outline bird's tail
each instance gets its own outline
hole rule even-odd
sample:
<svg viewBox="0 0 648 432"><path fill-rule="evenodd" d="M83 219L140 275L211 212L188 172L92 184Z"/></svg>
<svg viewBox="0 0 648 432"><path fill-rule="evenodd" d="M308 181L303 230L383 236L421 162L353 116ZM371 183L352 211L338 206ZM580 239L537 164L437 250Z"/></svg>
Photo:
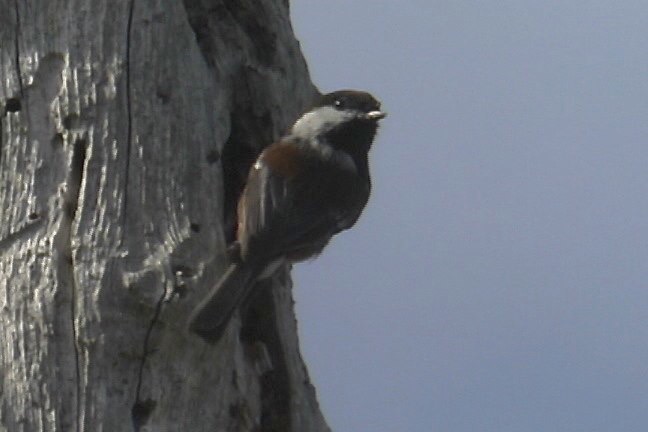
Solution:
<svg viewBox="0 0 648 432"><path fill-rule="evenodd" d="M189 320L189 330L197 334L209 342L215 343L219 340L226 328L234 312L246 298L255 284L256 272L246 265L237 263L232 264L203 301L193 311Z"/></svg>

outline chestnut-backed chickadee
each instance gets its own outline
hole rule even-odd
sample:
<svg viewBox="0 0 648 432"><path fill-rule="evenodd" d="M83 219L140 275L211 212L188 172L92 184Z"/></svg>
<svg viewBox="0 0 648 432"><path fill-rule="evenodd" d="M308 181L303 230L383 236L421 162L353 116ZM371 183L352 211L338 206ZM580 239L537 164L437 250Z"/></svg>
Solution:
<svg viewBox="0 0 648 432"><path fill-rule="evenodd" d="M189 329L209 341L215 342L220 338L236 308L246 299L257 281L271 276L283 264L305 260L318 255L334 235L353 226L367 203L370 192L368 154L377 130L379 120L385 117L378 101L368 93L354 90L341 90L322 96L319 102L296 121L288 134L262 152L251 169L238 205L238 221L236 246L237 256L209 295L197 306L189 321Z"/></svg>

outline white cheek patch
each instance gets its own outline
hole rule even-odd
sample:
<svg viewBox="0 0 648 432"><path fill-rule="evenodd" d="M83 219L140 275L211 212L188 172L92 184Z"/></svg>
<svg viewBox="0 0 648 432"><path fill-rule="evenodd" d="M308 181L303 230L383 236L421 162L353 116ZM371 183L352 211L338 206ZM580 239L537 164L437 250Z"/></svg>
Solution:
<svg viewBox="0 0 648 432"><path fill-rule="evenodd" d="M325 106L306 113L298 119L292 128L292 134L305 139L310 139L327 132L336 126L354 117L353 113L338 110L331 107Z"/></svg>
<svg viewBox="0 0 648 432"><path fill-rule="evenodd" d="M355 117L353 112L345 111L341 111L332 107L324 106L304 114L294 125L291 132L293 136L298 137L323 155L324 158L330 160L340 167L350 171L357 172L357 168L353 159L348 153L333 148L325 141L320 138L335 127Z"/></svg>

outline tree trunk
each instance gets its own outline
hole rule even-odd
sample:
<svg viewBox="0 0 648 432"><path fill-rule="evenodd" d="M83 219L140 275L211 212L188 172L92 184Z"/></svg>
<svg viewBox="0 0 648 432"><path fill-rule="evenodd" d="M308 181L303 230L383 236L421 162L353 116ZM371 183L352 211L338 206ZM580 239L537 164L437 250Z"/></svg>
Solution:
<svg viewBox="0 0 648 432"><path fill-rule="evenodd" d="M249 164L260 149L279 136L316 94L291 28L286 0L0 0L0 360L0 431L328 431L299 353L288 272L256 290L257 294L233 320L222 341L212 346L185 331L187 315L225 269L227 239L231 236L233 205Z"/></svg>

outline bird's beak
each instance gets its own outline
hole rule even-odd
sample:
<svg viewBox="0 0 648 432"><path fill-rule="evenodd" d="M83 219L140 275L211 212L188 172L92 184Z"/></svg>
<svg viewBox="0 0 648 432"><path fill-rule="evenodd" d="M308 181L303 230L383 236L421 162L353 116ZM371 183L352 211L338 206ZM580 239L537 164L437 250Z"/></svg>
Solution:
<svg viewBox="0 0 648 432"><path fill-rule="evenodd" d="M366 118L369 120L379 120L385 118L387 115L387 113L382 111L377 110L375 111L371 111L366 114Z"/></svg>

